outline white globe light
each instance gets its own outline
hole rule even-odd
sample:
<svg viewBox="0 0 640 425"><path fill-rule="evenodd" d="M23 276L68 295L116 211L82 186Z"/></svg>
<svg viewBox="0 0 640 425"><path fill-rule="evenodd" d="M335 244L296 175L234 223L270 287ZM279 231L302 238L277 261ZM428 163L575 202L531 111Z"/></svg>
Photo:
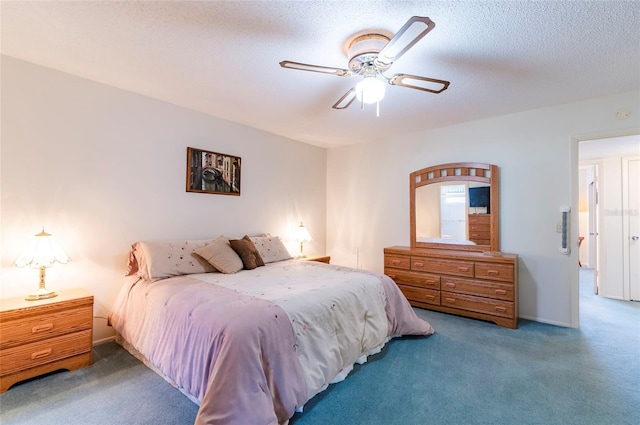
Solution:
<svg viewBox="0 0 640 425"><path fill-rule="evenodd" d="M367 76L361 81L356 85L356 96L358 100L367 104L371 104L376 103L383 99L385 92L385 86L384 82L378 79L374 76Z"/></svg>

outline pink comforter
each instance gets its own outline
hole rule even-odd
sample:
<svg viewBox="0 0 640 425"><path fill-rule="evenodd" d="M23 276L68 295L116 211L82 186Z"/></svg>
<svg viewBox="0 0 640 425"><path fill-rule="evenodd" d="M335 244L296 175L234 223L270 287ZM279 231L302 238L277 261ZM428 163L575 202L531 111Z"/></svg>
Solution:
<svg viewBox="0 0 640 425"><path fill-rule="evenodd" d="M183 392L200 404L196 424L244 425L285 423L294 413L308 401L308 390L296 349L296 338L287 313L275 303L253 296L248 295L189 276L182 276L153 282L139 281L121 297L110 317L110 323L129 346L144 358L145 362ZM380 277L386 298L385 311L389 326L387 336L408 334L428 335L434 332L431 326L417 317L395 284L386 276L363 272Z"/></svg>

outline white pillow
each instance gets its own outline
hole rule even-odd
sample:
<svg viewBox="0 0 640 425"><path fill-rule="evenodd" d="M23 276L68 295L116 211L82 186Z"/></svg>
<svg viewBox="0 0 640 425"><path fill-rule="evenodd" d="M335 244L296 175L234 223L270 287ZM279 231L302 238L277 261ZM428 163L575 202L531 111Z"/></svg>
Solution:
<svg viewBox="0 0 640 425"><path fill-rule="evenodd" d="M212 242L212 238L205 240L182 240L151 242L145 241L136 242L132 247L132 254L129 258L128 276L135 273L142 278L148 280L156 280L169 277L188 274L213 272L217 270L200 256L193 254L195 250L202 248Z"/></svg>
<svg viewBox="0 0 640 425"><path fill-rule="evenodd" d="M263 237L249 237L256 247L265 264L273 262L291 259L292 257L278 236L267 236Z"/></svg>
<svg viewBox="0 0 640 425"><path fill-rule="evenodd" d="M200 256L221 272L226 274L235 273L243 269L243 261L231 247L227 238L222 236L204 247L194 251L194 253Z"/></svg>

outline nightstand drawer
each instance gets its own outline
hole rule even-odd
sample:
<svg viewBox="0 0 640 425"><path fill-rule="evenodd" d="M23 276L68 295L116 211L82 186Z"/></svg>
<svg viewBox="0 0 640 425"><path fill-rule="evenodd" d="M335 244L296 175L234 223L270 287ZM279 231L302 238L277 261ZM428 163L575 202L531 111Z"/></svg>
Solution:
<svg viewBox="0 0 640 425"><path fill-rule="evenodd" d="M5 350L3 350L0 356L0 375L4 375L30 368L90 351L92 346L91 336L93 330L86 330L49 339Z"/></svg>
<svg viewBox="0 0 640 425"><path fill-rule="evenodd" d="M0 334L2 335L0 349L4 350L8 348L23 344L91 328L93 308L89 306L66 310L62 310L58 312L36 315L19 320L14 320L0 323Z"/></svg>
<svg viewBox="0 0 640 425"><path fill-rule="evenodd" d="M409 270L410 268L410 256L388 255L384 255L384 263L385 267L388 267Z"/></svg>
<svg viewBox="0 0 640 425"><path fill-rule="evenodd" d="M482 279L500 280L502 281L513 282L514 278L514 269L513 265L505 264L498 264L475 262L475 277Z"/></svg>

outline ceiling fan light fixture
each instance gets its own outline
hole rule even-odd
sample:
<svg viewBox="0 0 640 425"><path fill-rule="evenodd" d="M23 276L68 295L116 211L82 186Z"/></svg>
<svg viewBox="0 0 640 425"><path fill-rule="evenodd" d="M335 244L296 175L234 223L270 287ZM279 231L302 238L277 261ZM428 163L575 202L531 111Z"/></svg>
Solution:
<svg viewBox="0 0 640 425"><path fill-rule="evenodd" d="M364 79L358 83L355 88L357 100L367 104L377 103L384 98L385 92L385 83L373 75L362 78Z"/></svg>

